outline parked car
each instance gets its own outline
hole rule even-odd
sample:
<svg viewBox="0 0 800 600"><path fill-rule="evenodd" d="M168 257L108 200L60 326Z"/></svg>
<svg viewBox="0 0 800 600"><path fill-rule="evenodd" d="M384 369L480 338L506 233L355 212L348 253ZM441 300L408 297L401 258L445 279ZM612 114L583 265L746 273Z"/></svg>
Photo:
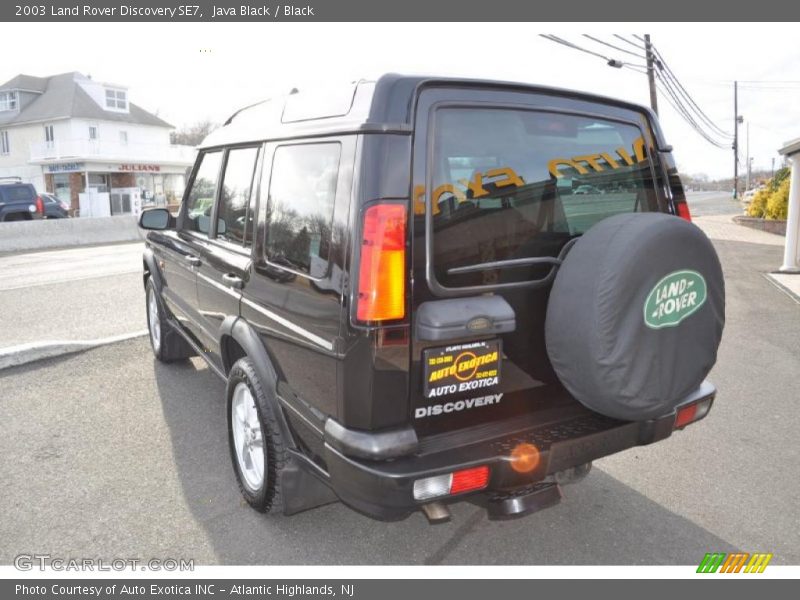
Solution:
<svg viewBox="0 0 800 600"><path fill-rule="evenodd" d="M43 200L38 195L33 185L21 182L21 180L15 179L0 179L0 222L40 219L43 217L45 209Z"/></svg>
<svg viewBox="0 0 800 600"><path fill-rule="evenodd" d="M448 503L469 499L484 505L492 518L527 514L559 502L562 484L582 479L597 458L663 439L708 415L717 390L704 378L714 364L724 322L724 284L719 262L709 239L692 223L675 165L654 113L643 106L582 93L508 83L388 75L321 94L301 92L240 110L202 143L177 216L160 207L142 212L139 225L148 231L142 265L150 340L156 360L168 363L198 354L225 383L230 454L241 492L254 509L290 514L337 500L378 519L400 519L420 509L433 521L449 517ZM613 202L587 203L556 184L562 178L579 182L597 175L620 190Z"/></svg>
<svg viewBox="0 0 800 600"><path fill-rule="evenodd" d="M588 184L584 184L577 187L573 193L576 195L592 195L603 194L604 192L596 187Z"/></svg>
<svg viewBox="0 0 800 600"><path fill-rule="evenodd" d="M69 216L70 205L53 194L45 193L40 194L44 204L45 217L49 219L68 218Z"/></svg>

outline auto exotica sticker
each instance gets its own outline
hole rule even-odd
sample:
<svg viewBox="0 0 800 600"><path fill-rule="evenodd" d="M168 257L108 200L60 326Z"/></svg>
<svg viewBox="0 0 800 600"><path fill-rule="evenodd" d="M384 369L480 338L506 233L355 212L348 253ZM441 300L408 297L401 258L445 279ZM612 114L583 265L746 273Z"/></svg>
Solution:
<svg viewBox="0 0 800 600"><path fill-rule="evenodd" d="M501 349L499 339L425 350L423 354L424 368L424 398L434 398L481 389L498 385L500 381Z"/></svg>
<svg viewBox="0 0 800 600"><path fill-rule="evenodd" d="M664 277L657 283L648 295L644 305L644 320L646 325L653 329L658 329L677 326L683 320L695 312L705 303L707 296L707 288L705 278L695 270L678 270Z"/></svg>

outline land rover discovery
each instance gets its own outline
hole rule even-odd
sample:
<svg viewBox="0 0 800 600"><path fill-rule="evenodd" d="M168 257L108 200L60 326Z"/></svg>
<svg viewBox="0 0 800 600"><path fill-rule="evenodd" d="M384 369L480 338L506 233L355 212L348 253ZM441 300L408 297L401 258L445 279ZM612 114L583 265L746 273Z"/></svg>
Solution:
<svg viewBox="0 0 800 600"><path fill-rule="evenodd" d="M168 362L198 355L225 381L231 459L242 494L255 509L290 514L337 500L377 519L400 519L421 508L432 520L447 518L449 503L466 499L484 505L492 517L523 515L559 502L562 484L584 477L594 459L666 438L707 415L717 390L705 378L715 362L724 324L724 283L717 255L707 237L693 225L671 153L654 114L645 107L594 95L515 83L389 75L318 93L302 91L242 109L203 141L178 215L157 208L141 213L140 226L148 231L143 261L150 340L157 360Z"/></svg>

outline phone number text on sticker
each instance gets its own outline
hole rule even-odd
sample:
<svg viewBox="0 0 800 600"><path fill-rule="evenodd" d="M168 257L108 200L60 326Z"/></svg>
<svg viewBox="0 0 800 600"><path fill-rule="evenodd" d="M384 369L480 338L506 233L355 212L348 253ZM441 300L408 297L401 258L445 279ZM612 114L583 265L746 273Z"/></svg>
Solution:
<svg viewBox="0 0 800 600"><path fill-rule="evenodd" d="M439 397L498 385L500 381L501 349L499 339L425 350L423 356L425 371L425 385L424 394L426 398Z"/></svg>

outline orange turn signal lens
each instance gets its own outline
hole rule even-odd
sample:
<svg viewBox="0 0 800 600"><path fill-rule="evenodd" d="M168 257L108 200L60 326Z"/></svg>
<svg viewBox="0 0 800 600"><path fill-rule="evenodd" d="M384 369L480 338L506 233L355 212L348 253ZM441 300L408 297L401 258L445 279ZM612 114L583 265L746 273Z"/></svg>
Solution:
<svg viewBox="0 0 800 600"><path fill-rule="evenodd" d="M512 451L510 456L512 469L519 473L530 473L538 467L541 459L540 453L537 447L529 443L519 443Z"/></svg>
<svg viewBox="0 0 800 600"><path fill-rule="evenodd" d="M405 315L406 243L406 205L399 203L379 203L369 207L364 214L362 247L361 248L356 316L360 322L378 322L402 319Z"/></svg>

